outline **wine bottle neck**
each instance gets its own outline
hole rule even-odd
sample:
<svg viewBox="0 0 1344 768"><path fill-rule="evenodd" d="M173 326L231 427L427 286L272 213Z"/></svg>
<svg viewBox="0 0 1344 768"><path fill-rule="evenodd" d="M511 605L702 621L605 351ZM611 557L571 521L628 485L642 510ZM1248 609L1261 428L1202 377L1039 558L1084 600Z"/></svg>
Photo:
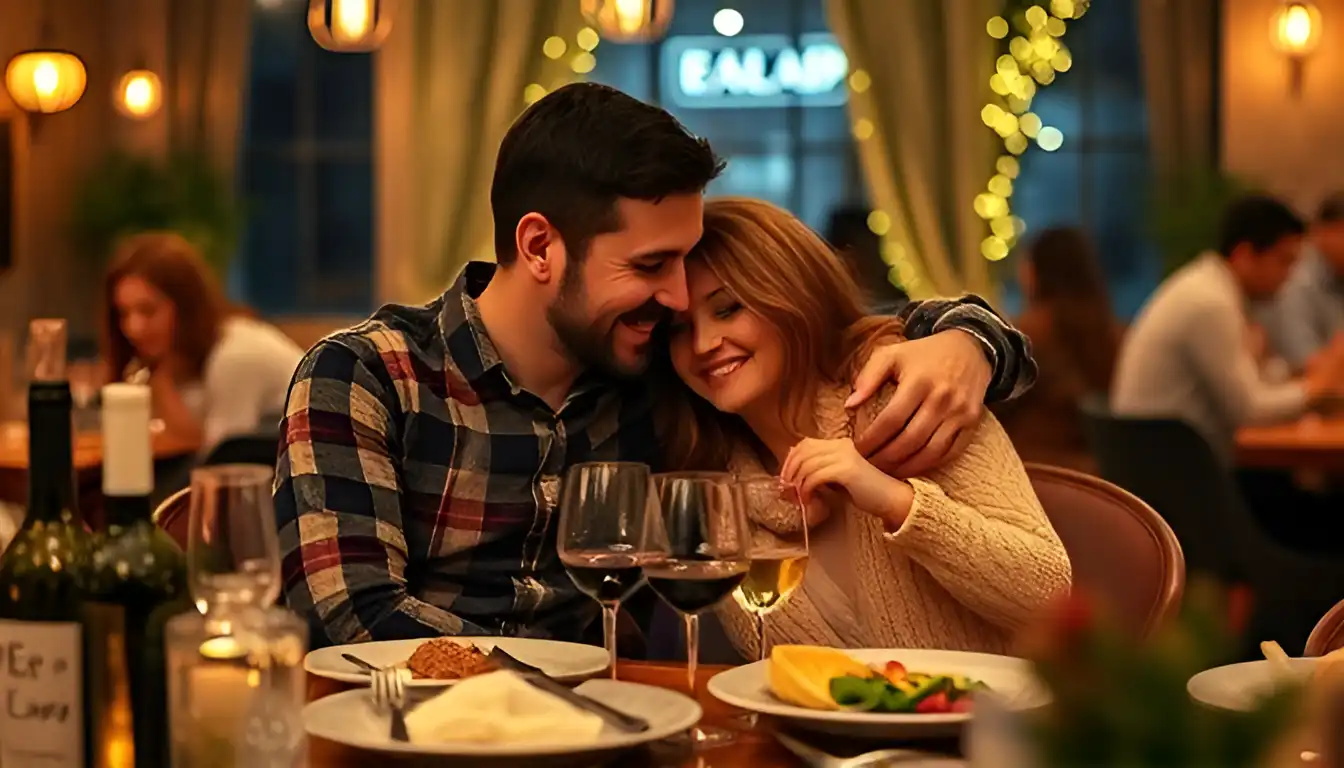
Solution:
<svg viewBox="0 0 1344 768"><path fill-rule="evenodd" d="M65 513L78 517L78 509L74 485L71 408L72 400L68 382L39 381L31 383L28 396L29 452L29 518L50 521L60 520Z"/></svg>
<svg viewBox="0 0 1344 768"><path fill-rule="evenodd" d="M105 495L103 508L106 521L109 526L129 526L138 522L150 520L152 515L152 505L148 495L124 496Z"/></svg>

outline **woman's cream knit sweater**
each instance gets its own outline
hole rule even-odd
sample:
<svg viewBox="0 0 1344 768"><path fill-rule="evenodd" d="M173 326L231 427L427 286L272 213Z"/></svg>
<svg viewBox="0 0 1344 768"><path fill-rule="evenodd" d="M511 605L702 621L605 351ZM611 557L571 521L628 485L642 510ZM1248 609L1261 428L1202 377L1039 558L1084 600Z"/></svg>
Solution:
<svg viewBox="0 0 1344 768"><path fill-rule="evenodd" d="M814 540L822 537L826 526L844 526L829 533L840 555L821 562L815 551L803 584L784 605L766 616L767 645L791 643L846 647L954 649L1001 653L1008 649L1014 632L1071 584L1071 569L1067 554L1038 501L1018 455L998 422L986 411L966 452L924 477L909 478L915 500L901 529L888 533L878 518L853 507L841 493L832 497L829 517L814 528ZM891 396L891 387L853 413L842 407L851 390L836 386L819 395L815 416L821 438L852 438L856 427L866 426ZM727 600L718 610L730 637L747 659L757 658L754 622L736 603ZM764 472L756 458L744 450L736 452L732 469L743 474ZM783 534L790 528L767 510L753 510L753 515L765 526ZM825 568L853 570L849 573L822 573ZM851 587L836 591L835 584Z"/></svg>

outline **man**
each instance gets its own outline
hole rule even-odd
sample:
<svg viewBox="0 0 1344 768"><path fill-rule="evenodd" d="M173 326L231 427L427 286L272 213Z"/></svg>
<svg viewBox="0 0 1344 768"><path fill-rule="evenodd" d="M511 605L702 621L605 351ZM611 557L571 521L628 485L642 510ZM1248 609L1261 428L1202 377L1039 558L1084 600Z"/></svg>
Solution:
<svg viewBox="0 0 1344 768"><path fill-rule="evenodd" d="M1262 318L1272 349L1296 371L1304 370L1310 361L1344 333L1344 192L1333 194L1322 203L1308 233L1308 247L1275 300Z"/></svg>
<svg viewBox="0 0 1344 768"><path fill-rule="evenodd" d="M1217 252L1202 255L1170 276L1147 302L1129 330L1121 347L1111 398L1112 409L1120 415L1182 418L1202 433L1221 458L1231 464L1237 428L1249 424L1290 420L1299 416L1333 387L1331 366L1312 366L1300 380L1270 382L1260 373L1251 338L1247 312L1248 302L1272 298L1289 276L1301 247L1305 225L1283 203L1269 197L1249 196L1233 203L1224 213Z"/></svg>
<svg viewBox="0 0 1344 768"><path fill-rule="evenodd" d="M313 644L460 634L517 634L575 640L592 624L597 607L573 588L557 559L555 505L563 472L575 462L620 459L657 465L659 458L644 373L655 324L688 302L683 260L702 235L702 191L724 166L705 142L690 135L670 114L602 85L578 84L559 89L534 104L515 122L500 146L491 193L497 264L471 263L444 296L424 307L387 306L359 326L326 338L309 352L295 376L282 429L276 499L287 603L313 623ZM1024 340L974 301L916 304L908 317L909 334L927 339L879 349L857 383L862 399L889 377L900 376L892 403L857 445L883 466L912 473L942 460L968 437L991 377L986 353L997 363L990 394L998 398L1029 385L1035 371ZM966 332L933 333L953 326Z"/></svg>

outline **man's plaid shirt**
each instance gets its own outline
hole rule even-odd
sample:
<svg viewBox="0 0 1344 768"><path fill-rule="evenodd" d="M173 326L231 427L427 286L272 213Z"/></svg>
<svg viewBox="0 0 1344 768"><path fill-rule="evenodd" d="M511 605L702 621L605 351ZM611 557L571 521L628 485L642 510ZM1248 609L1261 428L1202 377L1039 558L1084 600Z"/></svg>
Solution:
<svg viewBox="0 0 1344 768"><path fill-rule="evenodd" d="M493 264L472 262L444 296L424 307L386 306L360 325L327 337L308 352L296 372L286 406L277 470L275 502L283 560L284 593L290 607L309 619L314 645L459 634L512 634L576 640L598 613L595 603L578 592L565 574L556 550L556 505L561 478L571 464L598 459L658 463L651 404L644 385L583 374L558 412L511 381L481 321L475 301L493 274ZM1036 374L1026 340L976 300L915 302L902 311L912 338L956 326L980 338L997 365L989 399L1002 399L1028 387Z"/></svg>

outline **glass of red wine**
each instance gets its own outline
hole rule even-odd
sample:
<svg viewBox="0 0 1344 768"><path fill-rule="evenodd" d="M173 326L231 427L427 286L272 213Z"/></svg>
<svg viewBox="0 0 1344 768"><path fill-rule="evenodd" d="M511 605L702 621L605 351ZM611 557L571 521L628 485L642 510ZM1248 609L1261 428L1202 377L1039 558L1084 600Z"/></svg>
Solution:
<svg viewBox="0 0 1344 768"><path fill-rule="evenodd" d="M651 588L682 616L686 635L688 689L695 696L699 646L699 615L728 597L744 579L751 565L752 537L746 514L742 487L731 474L705 472L657 474L652 478L659 513L644 545L643 573ZM718 746L732 741L732 734L726 730L696 728L692 734L696 747Z"/></svg>
<svg viewBox="0 0 1344 768"><path fill-rule="evenodd" d="M628 462L594 462L575 464L568 470L562 491L558 537L559 556L574 584L583 592L598 602L602 609L605 647L611 661L610 673L613 680L617 677L617 621L621 602L643 583L640 556L651 505L650 472L647 465Z"/></svg>

